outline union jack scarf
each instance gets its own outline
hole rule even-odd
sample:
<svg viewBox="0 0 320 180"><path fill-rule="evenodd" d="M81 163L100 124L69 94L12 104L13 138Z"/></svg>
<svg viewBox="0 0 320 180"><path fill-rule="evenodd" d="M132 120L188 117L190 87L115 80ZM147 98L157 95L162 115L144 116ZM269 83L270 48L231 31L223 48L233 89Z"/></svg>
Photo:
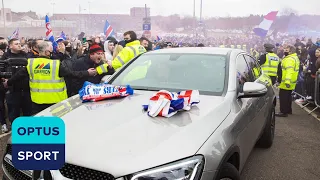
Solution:
<svg viewBox="0 0 320 180"><path fill-rule="evenodd" d="M192 90L182 91L177 93L164 90L160 90L160 91L156 93L150 98L149 103L148 105L143 105L144 111L148 111L148 115L152 117L160 116L165 117L170 117L174 115L179 111L186 110L184 111L189 111L193 105L197 104L200 102L200 98L199 91L197 90Z"/></svg>

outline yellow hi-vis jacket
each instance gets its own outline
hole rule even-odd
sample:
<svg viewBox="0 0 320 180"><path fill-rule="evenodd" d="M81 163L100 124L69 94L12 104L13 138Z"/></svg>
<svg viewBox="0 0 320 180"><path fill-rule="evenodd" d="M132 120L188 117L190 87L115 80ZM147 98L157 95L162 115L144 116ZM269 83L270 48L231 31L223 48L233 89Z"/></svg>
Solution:
<svg viewBox="0 0 320 180"><path fill-rule="evenodd" d="M45 58L32 58L28 60L27 70L29 75L29 82L31 98L32 102L39 104L54 104L62 101L68 98L67 93L66 84L63 78L59 77L60 60L53 60Z"/></svg>
<svg viewBox="0 0 320 180"><path fill-rule="evenodd" d="M241 45L237 45L237 49L242 49L242 46Z"/></svg>
<svg viewBox="0 0 320 180"><path fill-rule="evenodd" d="M130 82L141 79L145 78L146 75L151 64L151 61L148 61L143 64L136 67L129 72L123 79L122 84L130 84Z"/></svg>
<svg viewBox="0 0 320 180"><path fill-rule="evenodd" d="M278 66L280 62L280 60L278 56L274 53L267 53L266 56L266 60L265 62L261 67L264 73L270 76L270 77L273 76L273 77L277 76Z"/></svg>
<svg viewBox="0 0 320 180"><path fill-rule="evenodd" d="M247 47L245 43L243 46L242 44L242 50L247 51Z"/></svg>
<svg viewBox="0 0 320 180"><path fill-rule="evenodd" d="M260 56L258 51L257 51L253 48L251 48L250 51L251 56L255 57L257 60L259 57Z"/></svg>
<svg viewBox="0 0 320 180"><path fill-rule="evenodd" d="M119 53L112 62L112 66L115 70L121 67L128 62L137 56L141 54L146 52L146 50L142 45L141 47L140 42L139 40L135 40L135 41L126 44L126 45ZM99 75L100 74L107 73L108 71L107 66L108 68L108 64L105 64L98 66L96 69Z"/></svg>
<svg viewBox="0 0 320 180"><path fill-rule="evenodd" d="M218 47L222 48L225 48L225 45L221 45Z"/></svg>
<svg viewBox="0 0 320 180"><path fill-rule="evenodd" d="M230 45L230 48L235 48L235 46L234 45Z"/></svg>
<svg viewBox="0 0 320 180"><path fill-rule="evenodd" d="M51 110L50 108L50 113L54 116L61 117L68 113L69 111L70 113L73 109L70 103L68 102L63 103L56 104L57 106L52 108Z"/></svg>
<svg viewBox="0 0 320 180"><path fill-rule="evenodd" d="M282 79L279 87L280 89L289 90L293 90L295 89L298 77L299 71L300 62L298 57L296 53L294 53L287 56L283 59L281 63L282 69ZM288 84L291 86L289 88L285 85Z"/></svg>
<svg viewBox="0 0 320 180"><path fill-rule="evenodd" d="M254 76L258 79L255 81L261 84L263 84L267 86L271 86L272 84L272 82L269 76L265 74L261 74L261 76L258 69L254 67L253 70Z"/></svg>

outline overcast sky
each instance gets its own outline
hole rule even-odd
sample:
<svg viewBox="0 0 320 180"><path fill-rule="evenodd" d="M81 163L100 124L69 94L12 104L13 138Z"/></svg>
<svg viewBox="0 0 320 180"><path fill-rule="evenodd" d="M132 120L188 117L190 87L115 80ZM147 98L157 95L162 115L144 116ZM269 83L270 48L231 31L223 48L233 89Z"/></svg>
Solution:
<svg viewBox="0 0 320 180"><path fill-rule="evenodd" d="M83 10L82 13L89 13L89 3L90 5L90 13L129 14L131 7L143 7L145 3L151 8L151 15L168 15L172 14L189 15L193 15L193 6L194 0L4 0L5 7L10 8L14 11L18 11L22 12L32 10L30 11L35 11L39 14L43 15L48 14L52 14L53 10L52 2L54 2L54 13L79 13L79 4ZM298 11L301 14L320 14L319 7L319 0L308 0L304 1L300 0L203 0L203 17L222 16L246 16L250 14L265 14L271 11L278 10L280 11L285 8L291 8ZM196 16L199 17L200 11L200 0L196 0Z"/></svg>

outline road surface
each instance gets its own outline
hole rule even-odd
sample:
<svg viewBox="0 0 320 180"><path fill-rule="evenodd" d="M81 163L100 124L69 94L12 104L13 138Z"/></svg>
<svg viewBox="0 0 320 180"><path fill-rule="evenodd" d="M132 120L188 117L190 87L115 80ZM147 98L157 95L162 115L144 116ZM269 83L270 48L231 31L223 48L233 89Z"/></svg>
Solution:
<svg viewBox="0 0 320 180"><path fill-rule="evenodd" d="M249 158L242 172L241 176L243 180L316 180L320 180L320 121L310 115L307 115L307 112L303 110L297 105L293 103L293 112L295 113L287 118L276 118L276 132L273 146L269 150L261 149L254 149Z"/></svg>

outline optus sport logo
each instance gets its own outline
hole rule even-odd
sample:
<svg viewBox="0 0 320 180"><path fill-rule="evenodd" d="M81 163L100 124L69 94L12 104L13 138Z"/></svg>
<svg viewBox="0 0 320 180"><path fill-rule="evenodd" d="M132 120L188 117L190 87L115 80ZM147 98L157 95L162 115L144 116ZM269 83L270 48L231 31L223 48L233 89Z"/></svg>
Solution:
<svg viewBox="0 0 320 180"><path fill-rule="evenodd" d="M65 162L65 125L62 119L55 117L20 117L15 119L12 125L12 162L15 168L22 170L54 170L62 168Z"/></svg>

